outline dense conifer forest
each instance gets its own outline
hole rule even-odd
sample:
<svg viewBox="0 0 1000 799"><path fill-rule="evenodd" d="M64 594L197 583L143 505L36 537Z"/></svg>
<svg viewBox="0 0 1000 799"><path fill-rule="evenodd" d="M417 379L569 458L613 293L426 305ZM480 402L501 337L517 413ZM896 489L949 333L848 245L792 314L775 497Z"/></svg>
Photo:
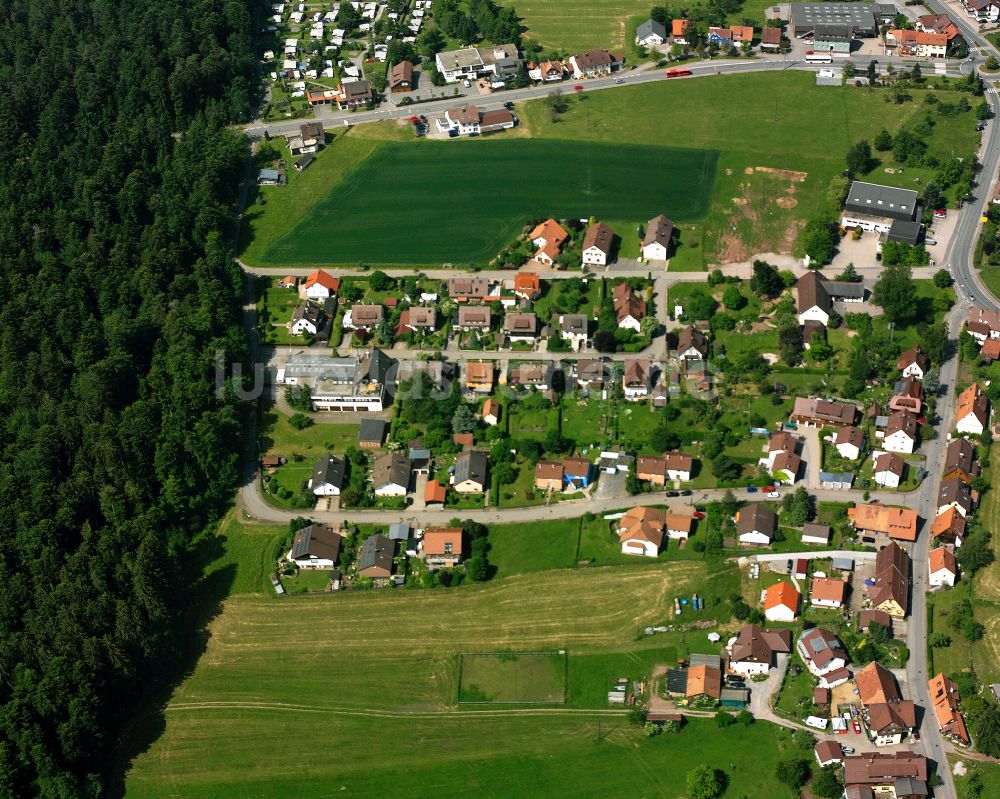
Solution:
<svg viewBox="0 0 1000 799"><path fill-rule="evenodd" d="M240 277L227 240L236 190L245 164L246 142L225 127L248 114L254 81L252 0L5 0L0 5L0 797L88 797L107 795L107 777L121 723L175 668L184 612L198 574L190 566L193 543L221 509L236 479L240 427L237 404L215 396L213 357L219 347L239 361L245 346L239 322Z"/></svg>

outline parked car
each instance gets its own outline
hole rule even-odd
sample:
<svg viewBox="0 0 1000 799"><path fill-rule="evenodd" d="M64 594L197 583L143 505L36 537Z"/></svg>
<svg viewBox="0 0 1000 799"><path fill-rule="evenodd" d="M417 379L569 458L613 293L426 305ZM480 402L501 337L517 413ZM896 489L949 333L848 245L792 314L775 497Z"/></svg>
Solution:
<svg viewBox="0 0 1000 799"><path fill-rule="evenodd" d="M792 572L793 566L793 562L790 558L786 562L786 572L790 574Z"/></svg>
<svg viewBox="0 0 1000 799"><path fill-rule="evenodd" d="M577 84L573 86L575 92L576 91L581 91L584 89L583 85L579 84Z"/></svg>
<svg viewBox="0 0 1000 799"><path fill-rule="evenodd" d="M682 496L691 496L693 491L689 490L684 490L680 492L681 497Z"/></svg>
<svg viewBox="0 0 1000 799"><path fill-rule="evenodd" d="M933 212L933 217L936 219L943 219L947 217L947 213L946 209L935 209Z"/></svg>
<svg viewBox="0 0 1000 799"><path fill-rule="evenodd" d="M670 491L666 492L666 497L675 497L679 496L679 492L675 491Z"/></svg>
<svg viewBox="0 0 1000 799"><path fill-rule="evenodd" d="M854 754L856 750L855 749L854 747L846 746L842 746L842 749L844 753L850 755L850 754Z"/></svg>
<svg viewBox="0 0 1000 799"><path fill-rule="evenodd" d="M772 485L767 485L769 486L765 486L762 490L765 492L771 492L775 491L775 487Z"/></svg>
<svg viewBox="0 0 1000 799"><path fill-rule="evenodd" d="M862 732L861 726L857 720L854 720L852 723L853 729L856 734L860 735Z"/></svg>
<svg viewBox="0 0 1000 799"><path fill-rule="evenodd" d="M772 491L766 494L767 498L776 499L780 498L780 493L776 491Z"/></svg>
<svg viewBox="0 0 1000 799"><path fill-rule="evenodd" d="M625 82L626 81L622 78L618 78L614 80L615 84L624 84Z"/></svg>
<svg viewBox="0 0 1000 799"><path fill-rule="evenodd" d="M706 518L706 514L700 511L696 511L692 514L695 519L702 520Z"/></svg>
<svg viewBox="0 0 1000 799"><path fill-rule="evenodd" d="M754 486L747 486L746 490L748 494L749 493L756 493L758 490L758 488Z"/></svg>

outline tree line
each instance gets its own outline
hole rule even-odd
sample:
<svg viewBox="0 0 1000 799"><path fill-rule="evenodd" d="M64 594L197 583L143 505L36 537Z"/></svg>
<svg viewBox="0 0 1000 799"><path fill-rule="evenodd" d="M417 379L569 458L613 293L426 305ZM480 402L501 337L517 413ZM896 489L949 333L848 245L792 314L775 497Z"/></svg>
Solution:
<svg viewBox="0 0 1000 799"><path fill-rule="evenodd" d="M0 21L0 139L5 153L0 169L0 593L0 797L87 797L106 796L117 733L123 720L170 677L180 651L186 609L199 586L195 543L211 527L237 478L240 417L232 392L214 390L215 353L223 350L229 363L247 357L239 316L241 280L227 240L236 190L248 155L245 140L225 127L248 114L254 97L253 6L244 0L162 0L156 3L66 0L9 0Z"/></svg>

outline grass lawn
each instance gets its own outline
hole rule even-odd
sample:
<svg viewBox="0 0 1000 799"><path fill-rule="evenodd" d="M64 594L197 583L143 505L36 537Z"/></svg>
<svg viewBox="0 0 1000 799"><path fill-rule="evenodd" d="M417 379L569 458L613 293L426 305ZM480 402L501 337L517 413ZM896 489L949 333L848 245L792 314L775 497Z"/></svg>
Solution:
<svg viewBox="0 0 1000 799"><path fill-rule="evenodd" d="M812 690L818 682L800 662L801 671L796 677L787 672L779 697L777 704L778 709L787 715L799 719L803 719L811 714L813 709L812 698Z"/></svg>
<svg viewBox="0 0 1000 799"><path fill-rule="evenodd" d="M350 265L362 261L382 263L488 262L532 217L583 218L593 215L606 220L634 223L664 212L679 221L695 220L706 212L718 154L713 151L637 145L615 146L597 142L564 142L516 139L479 141L384 143L338 183L330 181L310 209L269 239L257 260L264 265L311 264L321 259ZM525 174L535 178L533 191L522 191ZM490 202L483 202L483 186L490 186ZM455 175L475 176L473 180L454 180ZM424 198L415 206L413 197Z"/></svg>
<svg viewBox="0 0 1000 799"><path fill-rule="evenodd" d="M209 564L206 569L205 582L216 581L224 582L230 595L255 594L274 594L269 575L274 567L274 555L278 540L286 535L288 529L283 525L254 525L241 523L231 515L221 524L216 535L207 537L203 543L208 553Z"/></svg>
<svg viewBox="0 0 1000 799"><path fill-rule="evenodd" d="M568 568L574 565L580 531L580 519L555 519L547 521L543 528L534 522L511 524L491 525L489 535L490 546L489 559L491 565L496 568L498 577L508 577L515 574L535 572L550 569Z"/></svg>
<svg viewBox="0 0 1000 799"><path fill-rule="evenodd" d="M932 673L942 672L949 674L959 671L973 663L973 646L965 640L949 619L949 611L960 599L969 598L969 582L960 580L953 589L928 594L928 604L931 609L931 617L928 632L939 631L947 633L952 639L949 647L929 648L933 666Z"/></svg>
<svg viewBox="0 0 1000 799"><path fill-rule="evenodd" d="M501 0L501 4L514 5L527 30L525 37L539 42L544 48L572 53L598 48L619 49L634 43L630 38L630 18L637 15L647 19L651 5L645 0L603 0L599 3L589 0Z"/></svg>
<svg viewBox="0 0 1000 799"><path fill-rule="evenodd" d="M539 704L564 703L566 694L566 653L528 653L466 654L460 656L458 699L459 703Z"/></svg>
<svg viewBox="0 0 1000 799"><path fill-rule="evenodd" d="M984 789L980 795L986 797L993 797L1000 796L1000 764L969 759L959 754L948 753L949 766L953 767L956 761L962 761L967 771L965 776L955 775L952 768L952 778L961 797L974 795L965 792L965 787L973 772L978 773Z"/></svg>
<svg viewBox="0 0 1000 799"><path fill-rule="evenodd" d="M323 591L328 588L331 577L331 571L309 569L302 569L293 577L282 576L282 585L288 593L312 591Z"/></svg>
<svg viewBox="0 0 1000 799"><path fill-rule="evenodd" d="M359 427L357 424L342 424L321 422L301 430L291 426L286 415L271 407L264 415L260 445L262 454L280 455L292 459L293 454L316 456L332 452L343 453L348 447L356 445Z"/></svg>

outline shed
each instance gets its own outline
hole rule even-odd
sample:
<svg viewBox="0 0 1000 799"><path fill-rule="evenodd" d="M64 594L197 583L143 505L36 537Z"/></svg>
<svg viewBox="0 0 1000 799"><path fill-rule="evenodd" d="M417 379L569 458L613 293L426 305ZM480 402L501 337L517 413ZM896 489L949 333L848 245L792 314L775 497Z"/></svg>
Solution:
<svg viewBox="0 0 1000 799"><path fill-rule="evenodd" d="M749 702L750 694L749 689L743 688L722 688L720 695L720 705L725 708L744 709Z"/></svg>
<svg viewBox="0 0 1000 799"><path fill-rule="evenodd" d="M704 665L719 669L721 666L721 658L719 655L691 653L689 657L689 662L690 666Z"/></svg>
<svg viewBox="0 0 1000 799"><path fill-rule="evenodd" d="M389 539L395 541L407 541L410 536L410 526L406 523L396 523L389 526Z"/></svg>
<svg viewBox="0 0 1000 799"><path fill-rule="evenodd" d="M380 419L369 418L361 420L358 438L359 447L364 448L374 448L381 447L384 442L388 425L387 421Z"/></svg>
<svg viewBox="0 0 1000 799"><path fill-rule="evenodd" d="M854 567L854 563L853 559L845 557L834 557L832 560L832 564L833 568L843 571L853 571Z"/></svg>

